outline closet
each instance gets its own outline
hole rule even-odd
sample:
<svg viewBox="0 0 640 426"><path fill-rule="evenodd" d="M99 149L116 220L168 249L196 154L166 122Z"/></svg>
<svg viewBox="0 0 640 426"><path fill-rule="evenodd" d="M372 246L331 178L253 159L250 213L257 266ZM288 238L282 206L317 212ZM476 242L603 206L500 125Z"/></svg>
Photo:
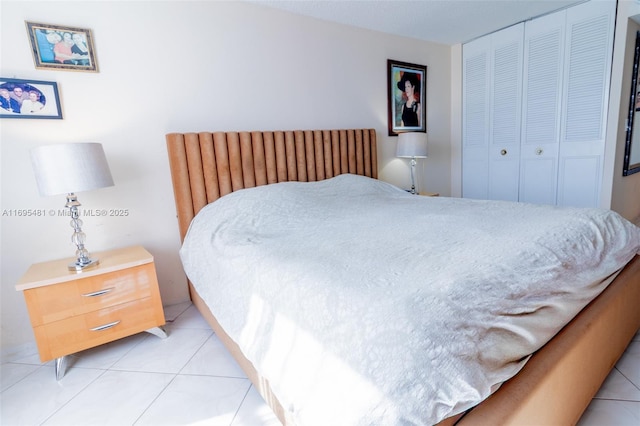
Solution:
<svg viewBox="0 0 640 426"><path fill-rule="evenodd" d="M607 110L611 68L616 1L591 1L501 30L463 45L463 126L462 183L463 197L575 206L598 206L602 180Z"/></svg>

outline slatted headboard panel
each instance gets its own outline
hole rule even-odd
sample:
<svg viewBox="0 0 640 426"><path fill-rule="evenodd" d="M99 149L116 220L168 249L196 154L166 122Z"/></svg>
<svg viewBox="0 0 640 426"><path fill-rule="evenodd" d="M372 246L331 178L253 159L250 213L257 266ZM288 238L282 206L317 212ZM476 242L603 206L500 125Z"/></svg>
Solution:
<svg viewBox="0 0 640 426"><path fill-rule="evenodd" d="M167 133L166 138L181 238L183 240L191 220L203 206L231 192L245 188L287 181L317 181L348 173L377 178L376 134L374 129L304 130L280 131L229 132Z"/></svg>

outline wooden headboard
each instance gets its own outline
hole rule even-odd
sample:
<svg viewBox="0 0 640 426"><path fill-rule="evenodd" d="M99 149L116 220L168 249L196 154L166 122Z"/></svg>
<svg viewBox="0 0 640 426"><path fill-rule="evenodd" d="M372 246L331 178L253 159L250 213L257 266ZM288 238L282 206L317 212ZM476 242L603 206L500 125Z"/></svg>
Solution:
<svg viewBox="0 0 640 426"><path fill-rule="evenodd" d="M317 181L348 173L377 178L376 134L374 129L342 129L338 130L302 130L280 131L226 132L175 133L166 134L166 138L181 239L185 237L190 222L202 207L229 193L240 189L287 181Z"/></svg>

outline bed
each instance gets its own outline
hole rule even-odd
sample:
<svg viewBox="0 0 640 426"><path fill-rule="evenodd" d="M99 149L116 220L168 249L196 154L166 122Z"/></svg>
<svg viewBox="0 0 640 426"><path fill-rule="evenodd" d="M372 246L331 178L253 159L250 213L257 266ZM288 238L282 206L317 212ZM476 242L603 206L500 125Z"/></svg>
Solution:
<svg viewBox="0 0 640 426"><path fill-rule="evenodd" d="M437 420L441 424L575 424L640 325L640 262L637 255L633 257L621 271L613 273L601 287L605 289L552 338L531 356L517 365L518 372L478 404ZM354 186L353 178L358 175L367 189L377 177L376 132L372 129L336 130L174 133L166 136L178 218L180 236L183 242L194 218L204 208L220 198L244 189L255 188L282 182L348 181L348 185ZM277 396L281 391L278 384L273 384L265 377L262 360L258 369L247 357L246 353L221 324L228 324L212 307L216 294L203 297L190 280L188 284L192 300L282 422L287 425L295 425L299 415L287 400L284 406ZM390 190L389 196L400 203L439 203L443 209L444 204L455 200L439 200L394 193L392 189L382 188L382 192Z"/></svg>

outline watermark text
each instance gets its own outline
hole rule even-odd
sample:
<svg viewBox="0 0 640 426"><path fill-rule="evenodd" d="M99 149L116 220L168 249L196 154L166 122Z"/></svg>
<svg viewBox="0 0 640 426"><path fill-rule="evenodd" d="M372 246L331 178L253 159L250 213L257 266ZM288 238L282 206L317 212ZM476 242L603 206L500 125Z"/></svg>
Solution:
<svg viewBox="0 0 640 426"><path fill-rule="evenodd" d="M70 217L71 213L69 209L37 209L26 208L22 209L3 209L1 213L1 217ZM79 217L127 217L131 214L129 209L122 209L79 209Z"/></svg>

